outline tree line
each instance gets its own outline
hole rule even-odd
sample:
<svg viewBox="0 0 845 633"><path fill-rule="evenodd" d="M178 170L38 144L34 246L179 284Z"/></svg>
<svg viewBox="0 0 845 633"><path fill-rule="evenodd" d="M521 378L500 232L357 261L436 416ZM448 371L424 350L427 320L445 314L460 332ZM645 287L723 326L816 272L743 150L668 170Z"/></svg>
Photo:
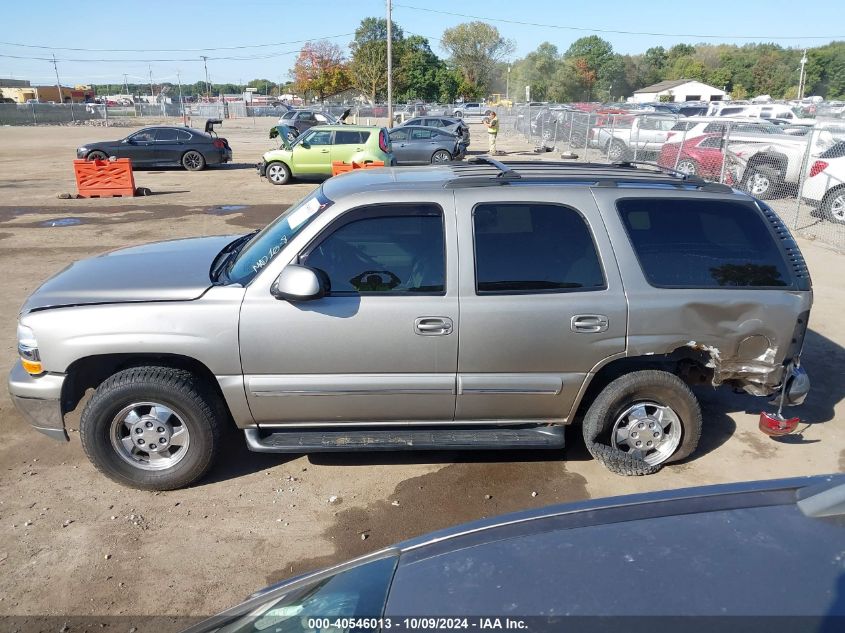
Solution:
<svg viewBox="0 0 845 633"><path fill-rule="evenodd" d="M585 101L621 101L639 89L667 79L695 79L725 90L736 100L763 94L786 99L797 97L802 50L770 43L734 44L680 44L667 48L656 46L634 55L616 53L609 42L595 35L580 38L563 51L551 42L544 42L521 59L507 61L516 47L512 41L504 38L495 26L475 20L445 30L439 44L446 54L442 59L432 49L427 38L407 33L396 23L391 24L394 101L401 102L418 100L450 103L458 99L479 99L494 93L509 94L514 101L524 100L528 85L531 100L564 102ZM291 82L275 83L266 79L255 79L245 84L262 94L277 95L293 92L320 101L351 89L358 90L373 103L387 100L387 21L381 18L370 17L363 19L347 49L325 39L307 43L302 47L290 72ZM837 41L807 50L805 95L820 95L829 99L845 99L845 41ZM183 96L198 96L207 93L205 81L182 85ZM241 93L245 86L234 84L212 84L210 94ZM123 85L97 85L97 94L111 94L125 90ZM131 92L143 93L149 84L128 84ZM171 95L178 94L174 85L167 84Z"/></svg>

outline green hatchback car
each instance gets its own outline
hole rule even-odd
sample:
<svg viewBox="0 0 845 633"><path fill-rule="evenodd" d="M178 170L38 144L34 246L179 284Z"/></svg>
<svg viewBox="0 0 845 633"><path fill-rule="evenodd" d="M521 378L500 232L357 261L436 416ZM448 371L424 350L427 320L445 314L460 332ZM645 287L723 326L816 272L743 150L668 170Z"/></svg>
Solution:
<svg viewBox="0 0 845 633"><path fill-rule="evenodd" d="M275 185L282 185L288 183L292 177L328 177L332 175L332 161L364 163L381 161L387 166L395 165L387 130L379 127L346 125L314 126L292 142L283 137L281 149L270 151L264 154L258 167L259 175L267 178L269 182Z"/></svg>

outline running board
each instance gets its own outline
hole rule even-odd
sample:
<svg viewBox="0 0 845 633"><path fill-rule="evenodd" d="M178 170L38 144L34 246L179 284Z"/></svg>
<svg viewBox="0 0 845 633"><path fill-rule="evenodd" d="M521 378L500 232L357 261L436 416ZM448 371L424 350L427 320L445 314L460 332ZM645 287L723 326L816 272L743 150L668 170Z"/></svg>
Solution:
<svg viewBox="0 0 845 633"><path fill-rule="evenodd" d="M250 428L244 430L248 448L252 451L270 453L303 453L333 451L414 450L483 450L506 449L559 449L564 447L564 426L532 425L517 427L408 428L385 429L381 428L367 429L314 430L290 429L266 431Z"/></svg>

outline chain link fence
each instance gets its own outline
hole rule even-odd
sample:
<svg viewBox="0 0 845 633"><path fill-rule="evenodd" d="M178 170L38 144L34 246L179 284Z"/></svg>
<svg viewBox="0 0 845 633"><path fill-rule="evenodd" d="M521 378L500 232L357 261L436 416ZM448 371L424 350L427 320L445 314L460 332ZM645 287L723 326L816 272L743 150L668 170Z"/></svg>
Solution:
<svg viewBox="0 0 845 633"><path fill-rule="evenodd" d="M541 154L584 162L607 164L619 162L650 162L666 169L729 185L766 201L793 230L810 239L816 239L845 252L845 120L834 118L808 119L792 125L782 125L764 120L735 120L710 117L682 117L666 113L645 113L619 110L581 111L570 106L522 106L500 112L500 134L519 137Z"/></svg>

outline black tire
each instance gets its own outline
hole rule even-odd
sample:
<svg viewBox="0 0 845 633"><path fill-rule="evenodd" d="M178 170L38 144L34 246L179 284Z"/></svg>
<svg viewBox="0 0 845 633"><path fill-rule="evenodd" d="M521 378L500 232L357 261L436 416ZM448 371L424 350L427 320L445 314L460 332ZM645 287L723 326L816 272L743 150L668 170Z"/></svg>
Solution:
<svg viewBox="0 0 845 633"><path fill-rule="evenodd" d="M89 152L86 157L86 160L92 161L95 160L106 160L109 158L105 152L98 150L94 150L96 151Z"/></svg>
<svg viewBox="0 0 845 633"><path fill-rule="evenodd" d="M217 457L221 442L221 425L228 415L219 397L197 376L185 370L166 367L144 366L121 371L111 376L99 386L83 411L80 422L80 436L84 452L97 469L115 482L131 487L146 490L170 490L185 487L201 478L209 469ZM126 461L112 444L112 422L122 409L137 402L149 402L160 403L177 413L186 427L190 438L183 457L174 466L161 470L145 470Z"/></svg>
<svg viewBox="0 0 845 633"><path fill-rule="evenodd" d="M767 200L777 197L778 193L782 190L780 173L778 169L769 164L756 166L749 170L745 177L743 184L743 189L752 195L762 200Z"/></svg>
<svg viewBox="0 0 845 633"><path fill-rule="evenodd" d="M430 160L431 164L441 164L452 160L452 155L448 151L444 150L438 150L433 153Z"/></svg>
<svg viewBox="0 0 845 633"><path fill-rule="evenodd" d="M463 115L463 112L459 110L457 112L456 110L453 116L456 118L461 119L462 119Z"/></svg>
<svg viewBox="0 0 845 633"><path fill-rule="evenodd" d="M583 421L583 436L588 450L593 457L614 473L628 476L653 474L659 470L663 464L679 461L689 456L697 447L701 433L702 421L700 406L695 396L686 384L675 375L660 370L644 370L626 374L614 380L603 389L589 407ZM643 401L655 402L671 408L680 420L681 428L680 442L674 452L660 464L650 464L640 458L612 445L610 437L616 419L630 406Z"/></svg>
<svg viewBox="0 0 845 633"><path fill-rule="evenodd" d="M206 162L204 156L199 152L195 150L190 150L183 154L181 161L183 167L189 171L199 171L205 168Z"/></svg>
<svg viewBox="0 0 845 633"><path fill-rule="evenodd" d="M289 130L286 135L288 141L292 142L300 135L292 130Z"/></svg>
<svg viewBox="0 0 845 633"><path fill-rule="evenodd" d="M609 143L607 150L607 156L609 161L614 162L619 162L625 160L627 153L627 147L622 141L614 140Z"/></svg>
<svg viewBox="0 0 845 633"><path fill-rule="evenodd" d="M284 163L280 161L270 163L266 166L265 175L271 184L276 185L285 185L291 180L291 172L288 166Z"/></svg>
<svg viewBox="0 0 845 633"><path fill-rule="evenodd" d="M839 186L827 192L821 205L821 210L824 218L831 222L845 224L845 186Z"/></svg>

